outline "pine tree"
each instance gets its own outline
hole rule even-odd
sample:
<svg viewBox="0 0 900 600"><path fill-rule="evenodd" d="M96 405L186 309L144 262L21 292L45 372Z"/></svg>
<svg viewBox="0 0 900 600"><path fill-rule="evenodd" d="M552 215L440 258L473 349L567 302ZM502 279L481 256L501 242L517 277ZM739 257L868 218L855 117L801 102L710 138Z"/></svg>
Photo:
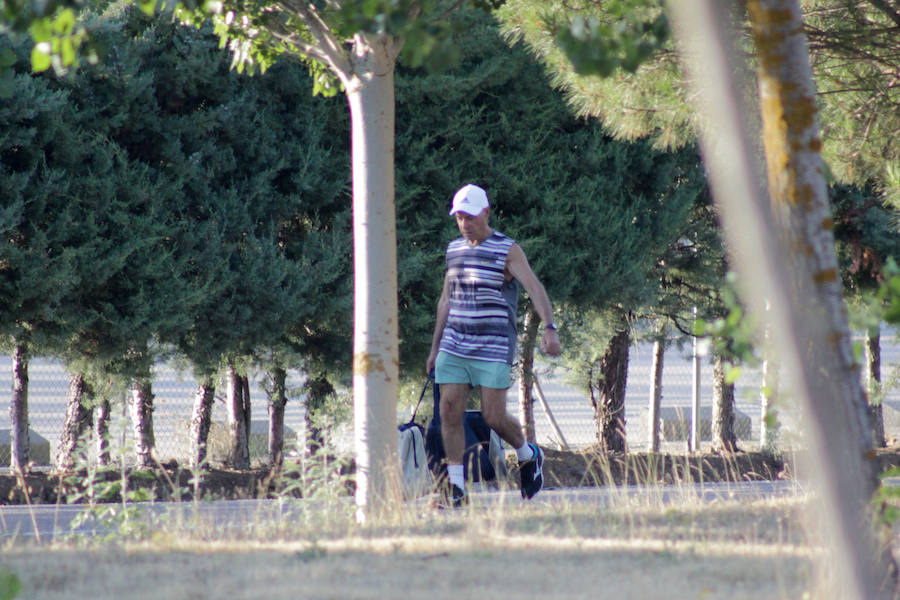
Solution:
<svg viewBox="0 0 900 600"><path fill-rule="evenodd" d="M178 163L159 160L174 141L166 123L152 118L158 105L151 75L142 71L140 53L121 26L114 12L96 17L96 38L105 40L118 58L78 73L74 78L56 81L54 85L66 91L76 112L72 122L92 132L95 143L89 158L78 167L91 175L88 184L77 196L80 201L67 228L79 258L75 275L76 284L59 304L68 318L66 335L55 354L64 357L75 375L87 377L95 384L115 379L118 391L128 389L139 466L153 465L152 391L149 372L161 348L158 342L185 328L202 289L189 276L196 268L194 257L198 245L180 215L183 185Z"/></svg>
<svg viewBox="0 0 900 600"><path fill-rule="evenodd" d="M900 91L896 84L900 61L900 5L879 0L854 1L844 0L803 0L804 26L809 42L811 61L815 76L823 126L823 155L832 171L841 181L860 185L873 184L881 191L892 190L893 195L900 195L900 147L895 136L900 120L897 109L900 104Z"/></svg>
<svg viewBox="0 0 900 600"><path fill-rule="evenodd" d="M621 68L611 78L596 75L598 35L590 39L591 44L563 44L563 40L572 28L573 19L596 20L603 26L627 21L636 31L653 30L663 10L661 3L626 0L566 3L537 0L508 0L499 11L507 35L515 39L524 38L552 71L554 85L562 87L580 114L599 117L617 138L626 139L649 136L658 147L670 148L688 143L707 126L704 118L690 107L677 40L653 36L659 47L647 60L629 72ZM834 174L846 183L871 184L896 196L900 187L900 175L896 167L900 153L895 135L900 92L895 84L900 46L900 11L895 4L878 0L802 0L803 18L821 109L823 154ZM757 60L745 13L729 14L735 26L743 28L742 48L751 62ZM741 66L744 85L753 86L754 76L747 66ZM756 95L751 86L745 90L749 99Z"/></svg>
<svg viewBox="0 0 900 600"><path fill-rule="evenodd" d="M872 185L859 187L854 185L834 184L829 189L834 213L836 250L853 328L866 331L866 368L867 394L872 422L874 444L878 447L885 447L884 424L881 401L883 394L881 389L880 326L883 311L878 305L877 294L884 276L884 268L889 258L900 255L900 235L896 228L897 212Z"/></svg>
<svg viewBox="0 0 900 600"><path fill-rule="evenodd" d="M75 224L85 209L84 196L92 190L97 178L107 174L103 164L97 164L95 154L103 154L102 143L81 127L67 91L55 88L52 78L31 76L27 71L27 46L10 46L8 38L0 38L0 52L17 54L12 96L0 101L0 178L4 183L0 188L0 227L7 242L0 249L0 332L4 346L14 354L13 391L10 409L12 432L11 466L17 470L27 470L29 462L28 431L28 360L30 355L53 353L71 329L71 318L78 317L67 311L65 300L78 282L77 266L84 256L79 248L81 232Z"/></svg>

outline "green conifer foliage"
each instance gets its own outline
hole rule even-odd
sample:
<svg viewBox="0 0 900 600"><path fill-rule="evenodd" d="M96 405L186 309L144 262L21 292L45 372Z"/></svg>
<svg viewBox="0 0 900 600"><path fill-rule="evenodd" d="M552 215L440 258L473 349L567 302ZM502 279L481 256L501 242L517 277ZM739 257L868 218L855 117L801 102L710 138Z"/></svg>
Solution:
<svg viewBox="0 0 900 600"><path fill-rule="evenodd" d="M204 381L226 361L242 367L286 351L334 356L334 339L345 349L350 335L349 186L345 109L339 102L311 98L307 71L298 65L276 64L264 77L246 78L233 73L211 32L177 26L164 18L152 19L136 10L113 6L105 14L89 17L95 41L107 49L106 59L65 79L21 74L21 106L0 105L0 112L10 125L4 128L3 167L15 185L4 188L0 219L5 233L23 243L5 248L6 284L24 292L21 301L6 293L10 306L3 313L19 320L4 324L4 332L31 315L48 315L43 331L56 331L55 345L41 350L66 357L74 371L119 380L116 390L149 379L150 364L174 346L184 351ZM14 281L30 261L36 266L24 274L30 288ZM66 237L46 244L47 234ZM36 238L25 226L44 233ZM35 310L20 308L30 302Z"/></svg>
<svg viewBox="0 0 900 600"><path fill-rule="evenodd" d="M900 170L897 166L900 153L895 138L900 97L896 83L900 45L900 10L896 4L879 0L801 0L805 32L809 40L810 57L816 81L823 134L823 153L834 174L845 182L875 186L895 197L900 193ZM623 9L628 12L633 31L652 26L663 11L662 3L643 0L603 0L587 2L548 2L544 0L509 0L498 10L507 36L514 40L524 39L551 71L554 85L562 87L580 114L598 116L619 139L649 136L658 147L677 147L688 142L705 126L703 118L690 108L675 40L664 41L648 61L629 72L620 70L604 78L579 66L579 57L587 57L587 65L603 64L590 54L605 40L582 38L583 43L566 45L560 38L579 20L593 20L608 25L620 22ZM744 72L747 99L757 96L755 75ZM757 59L749 34L742 39L749 64ZM747 31L742 3L734 3L738 9L731 16Z"/></svg>
<svg viewBox="0 0 900 600"><path fill-rule="evenodd" d="M71 250L73 233L67 226L80 209L71 202L77 191L90 183L90 175L82 170L79 177L71 177L87 158L91 145L90 137L72 124L73 116L66 92L53 90L45 79L18 72L15 76L15 94L0 103L0 188L0 228L5 242L0 249L0 332L23 341L30 337L32 345L41 343L35 337L47 331L40 326L52 319L52 313L73 282L74 258Z"/></svg>
<svg viewBox="0 0 900 600"><path fill-rule="evenodd" d="M195 306L186 325L161 333L161 339L176 344L189 358L202 379L228 363L244 374L256 362L285 363L285 351L294 363L326 321L349 340L349 255L349 233L345 213L349 205L346 145L332 140L334 127L346 126L338 116L346 110L336 102L313 98L303 86L309 86L307 71L297 64L278 63L264 75L252 79L228 70L227 56L218 51L216 40L208 31L182 28L132 12L129 16L134 51L140 52L140 73L152 79L154 127L127 132L130 139L159 138L149 153L144 143L134 144L143 160L161 165L166 176L180 185L173 209L180 247L190 252L192 268L183 274Z"/></svg>
<svg viewBox="0 0 900 600"><path fill-rule="evenodd" d="M697 126L696 117L686 100L686 90L674 42L663 34L653 35L655 51L649 61L647 52L637 52L646 59L643 63L616 60L616 47L625 58L627 48L639 48L642 44L626 40L628 32L662 27L664 23L662 2L640 0L609 0L566 2L547 2L543 0L509 0L497 12L503 24L503 32L512 42L524 41L545 65L554 86L563 89L570 103L580 116L598 117L616 138L626 140L650 137L658 149L678 148L692 141ZM598 30L587 36L571 36L569 32L580 29L571 25L573 21L597 23ZM610 57L596 56L595 51L604 44L611 44ZM603 73L587 66L610 64ZM612 68L627 64L629 69Z"/></svg>
<svg viewBox="0 0 900 600"><path fill-rule="evenodd" d="M72 113L65 93L52 90L43 79L34 78L25 73L11 71L8 76L12 94L0 101L0 198L0 228L4 241L0 249L0 347L13 355L12 392L10 399L11 441L11 466L18 471L27 470L29 465L28 360L36 352L42 352L59 339L58 316L61 300L73 284L76 258L71 249L72 231L67 227L78 210L70 205L70 197L88 184L84 171L68 176L88 155L92 140L80 130L71 126ZM9 39L0 38L0 53L15 57L15 50L24 55L24 48L12 48Z"/></svg>
<svg viewBox="0 0 900 600"><path fill-rule="evenodd" d="M434 303L440 292L445 244L459 233L447 214L451 196L461 185L471 182L484 186L492 201L492 226L518 240L560 312L567 354L584 382L593 389L599 387L594 367L603 356L605 342L622 330L623 320L653 304L661 293L658 260L684 233L692 205L705 197L705 182L696 151L688 148L676 153L659 152L646 142L629 143L612 140L599 122L576 117L562 95L550 86L542 68L521 45L506 47L492 20L473 12L462 16L461 59L459 67L440 75L400 70L398 74L397 162L400 251L402 365L421 373L433 329ZM616 418L622 399L601 393L596 414L612 414L612 419L598 419L598 435L604 442L619 434ZM593 327L599 313L605 326L599 331ZM413 297L426 297L424 304L414 302ZM520 348L531 348L525 339Z"/></svg>
<svg viewBox="0 0 900 600"><path fill-rule="evenodd" d="M848 0L804 0L801 4L804 11L805 27L810 46L810 55L819 95L824 144L823 153L831 169L842 181L888 189L900 198L900 148L895 135L900 117L900 91L897 84L900 67L900 4L878 0L852 2Z"/></svg>
<svg viewBox="0 0 900 600"><path fill-rule="evenodd" d="M886 443L884 432L883 396L889 385L882 389L880 329L886 313L881 296L889 261L900 255L900 235L897 231L897 210L888 204L883 196L870 185L861 187L836 183L829 190L834 212L834 231L837 256L840 265L851 325L855 330L866 332L865 357L865 379L875 447L884 447ZM895 369L885 381L890 383L895 376Z"/></svg>
<svg viewBox="0 0 900 600"><path fill-rule="evenodd" d="M556 305L636 310L658 292L658 282L647 276L661 254L679 237L691 205L705 188L696 153L669 154L655 151L646 143L629 144L612 140L598 122L574 117L561 94L550 87L542 69L522 46L506 47L491 18L474 13L463 13L466 35L458 40L462 53L460 66L443 75L401 70L398 74L397 160L400 251L402 356L404 365L421 369L430 343L434 304L440 292L445 244L458 234L448 212L453 193L468 181L485 187L492 202L492 226L518 240ZM425 297L424 303L415 303L414 297Z"/></svg>

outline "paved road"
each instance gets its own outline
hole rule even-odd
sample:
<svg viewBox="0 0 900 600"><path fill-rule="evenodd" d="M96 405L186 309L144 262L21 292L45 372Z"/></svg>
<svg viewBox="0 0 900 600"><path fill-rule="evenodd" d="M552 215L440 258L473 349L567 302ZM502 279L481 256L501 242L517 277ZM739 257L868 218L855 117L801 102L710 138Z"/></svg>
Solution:
<svg viewBox="0 0 900 600"><path fill-rule="evenodd" d="M257 523L288 519L301 510L302 505L298 502L282 502L275 500L234 500L228 501L169 503L129 503L129 509L138 511L138 515L131 515L136 521L149 528L163 530L173 527L188 527L190 523L207 523L219 530L226 528L247 528ZM91 536L108 534L116 531L116 514L120 514L122 506L118 505L102 505L98 509L116 511L101 516L84 518L82 523L72 526L76 519L87 510L83 505L16 505L12 506L0 506L0 539L12 539L48 541L55 537L74 533Z"/></svg>
<svg viewBox="0 0 900 600"><path fill-rule="evenodd" d="M803 492L796 483L788 481L735 483L715 483L662 486L627 486L611 488L582 488L548 489L539 494L531 503L569 509L577 505L601 508L628 500L657 505L699 500L705 502L720 500L750 501L765 498L787 496ZM307 504L301 501L255 500L236 500L192 503L136 503L129 505L140 512L140 521L152 530L164 530L176 527L193 527L199 524L220 531L225 529L246 530L260 523L275 523L296 519ZM37 505L31 506L0 506L0 540L49 541L56 537L73 533L93 536L113 533L117 529L105 519L89 518L73 529L72 523L86 508L76 505ZM474 491L471 495L473 507L517 506L524 502L516 490L506 493L491 491ZM430 502L427 497L414 500L414 506L422 508Z"/></svg>

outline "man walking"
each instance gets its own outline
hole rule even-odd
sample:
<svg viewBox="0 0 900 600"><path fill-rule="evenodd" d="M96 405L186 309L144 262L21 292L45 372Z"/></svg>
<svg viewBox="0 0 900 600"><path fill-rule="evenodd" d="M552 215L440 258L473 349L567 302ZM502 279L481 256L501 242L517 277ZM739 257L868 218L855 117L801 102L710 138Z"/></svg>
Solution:
<svg viewBox="0 0 900 600"><path fill-rule="evenodd" d="M540 349L554 357L561 352L550 300L544 288L532 270L522 249L515 241L489 226L490 206L487 194L482 188L470 184L461 188L454 196L450 215L455 216L461 237L449 243L446 256L446 271L442 293L437 305L436 322L431 351L426 364L428 372L435 371L435 383L441 385L440 415L442 436L447 463L447 478L440 491L439 506L459 508L467 503L463 465L465 440L463 422L469 387L481 387L481 410L486 423L516 450L520 466L520 485L523 498L530 499L541 490L543 454L539 447L526 441L519 423L506 409L506 393L511 383L511 367L515 356L518 283L526 289L544 325Z"/></svg>

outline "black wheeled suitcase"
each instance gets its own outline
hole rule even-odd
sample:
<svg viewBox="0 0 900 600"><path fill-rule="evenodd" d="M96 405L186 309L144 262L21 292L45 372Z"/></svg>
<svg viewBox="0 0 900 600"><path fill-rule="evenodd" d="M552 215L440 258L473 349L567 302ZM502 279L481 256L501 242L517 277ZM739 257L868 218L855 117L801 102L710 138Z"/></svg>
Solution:
<svg viewBox="0 0 900 600"><path fill-rule="evenodd" d="M463 461L466 480L477 481L493 481L506 476L506 465L502 442L497 434L485 422L480 410L467 410L464 419L465 442L466 446ZM445 475L446 469L445 455L441 433L440 410L440 390L438 384L433 382L433 374L428 377L433 385L434 415L427 428L425 438L425 449L429 467L435 479L439 480Z"/></svg>

